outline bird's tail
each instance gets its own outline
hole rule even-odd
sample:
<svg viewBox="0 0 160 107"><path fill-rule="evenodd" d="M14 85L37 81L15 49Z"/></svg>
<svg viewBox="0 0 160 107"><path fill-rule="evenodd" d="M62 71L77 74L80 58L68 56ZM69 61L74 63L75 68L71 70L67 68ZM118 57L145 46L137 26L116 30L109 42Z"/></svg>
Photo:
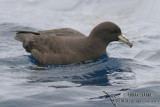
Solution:
<svg viewBox="0 0 160 107"><path fill-rule="evenodd" d="M37 32L25 31L14 31L17 32L15 38L17 40L21 42L25 42L27 38L28 38L35 35L41 35Z"/></svg>

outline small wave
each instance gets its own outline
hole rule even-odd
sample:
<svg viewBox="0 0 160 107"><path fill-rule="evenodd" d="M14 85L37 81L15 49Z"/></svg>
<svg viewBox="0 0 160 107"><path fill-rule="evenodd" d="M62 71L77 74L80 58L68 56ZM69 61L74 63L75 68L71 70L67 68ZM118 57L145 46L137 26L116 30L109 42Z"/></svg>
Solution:
<svg viewBox="0 0 160 107"><path fill-rule="evenodd" d="M23 26L15 23L2 23L0 24L0 33L5 33L6 34L6 33L8 34L9 33L11 34L11 32L13 32L13 31L19 31L19 30L31 30L31 31L37 30L34 28ZM9 32L7 33L7 32ZM1 35L0 36L1 36Z"/></svg>
<svg viewBox="0 0 160 107"><path fill-rule="evenodd" d="M153 52L155 53L151 56L146 59L153 62L158 62L159 64L160 60L160 50L155 51L157 52Z"/></svg>

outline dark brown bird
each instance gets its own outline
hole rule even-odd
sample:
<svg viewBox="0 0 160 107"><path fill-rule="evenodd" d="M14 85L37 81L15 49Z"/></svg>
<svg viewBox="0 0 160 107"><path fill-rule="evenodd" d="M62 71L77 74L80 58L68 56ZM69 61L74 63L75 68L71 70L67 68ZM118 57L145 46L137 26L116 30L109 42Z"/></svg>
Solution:
<svg viewBox="0 0 160 107"><path fill-rule="evenodd" d="M121 41L127 44L131 47L132 47L132 43L130 40L126 39L124 35L122 35L121 29L115 24L111 22L103 22L98 25L93 29L89 35L90 36L85 36L85 35L73 29L68 28L64 28L51 30L40 31L36 32L28 31L17 31L17 35L15 37L16 40L23 42L23 46L26 50L26 51L30 53L40 62L44 64L68 64L72 63L81 62L94 59L99 58L106 52L106 48L109 43L115 41Z"/></svg>

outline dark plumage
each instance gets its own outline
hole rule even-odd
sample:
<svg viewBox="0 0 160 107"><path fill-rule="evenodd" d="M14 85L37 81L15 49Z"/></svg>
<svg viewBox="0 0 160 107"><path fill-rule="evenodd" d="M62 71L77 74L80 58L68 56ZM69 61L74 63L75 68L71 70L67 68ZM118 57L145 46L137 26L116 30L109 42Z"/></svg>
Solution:
<svg viewBox="0 0 160 107"><path fill-rule="evenodd" d="M107 45L111 42L120 40L126 43L131 47L132 43L122 35L121 30L117 25L111 22L103 22L95 27L87 37L83 34L73 29L67 28L58 29L41 31L36 32L28 31L17 31L17 34L15 38L17 40L23 42L23 46L26 50L26 51L30 53L40 62L44 64L67 64L79 62L88 60L92 60L98 58L99 58L105 53Z"/></svg>

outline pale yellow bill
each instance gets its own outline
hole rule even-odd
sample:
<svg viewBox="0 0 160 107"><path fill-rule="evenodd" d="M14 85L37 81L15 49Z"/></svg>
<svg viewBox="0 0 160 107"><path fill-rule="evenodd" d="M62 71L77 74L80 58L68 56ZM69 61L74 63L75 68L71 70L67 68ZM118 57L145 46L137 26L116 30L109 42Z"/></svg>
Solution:
<svg viewBox="0 0 160 107"><path fill-rule="evenodd" d="M130 49L133 45L133 44L128 38L127 40L123 34L118 36L119 40L120 41L126 43L129 47L130 45Z"/></svg>

